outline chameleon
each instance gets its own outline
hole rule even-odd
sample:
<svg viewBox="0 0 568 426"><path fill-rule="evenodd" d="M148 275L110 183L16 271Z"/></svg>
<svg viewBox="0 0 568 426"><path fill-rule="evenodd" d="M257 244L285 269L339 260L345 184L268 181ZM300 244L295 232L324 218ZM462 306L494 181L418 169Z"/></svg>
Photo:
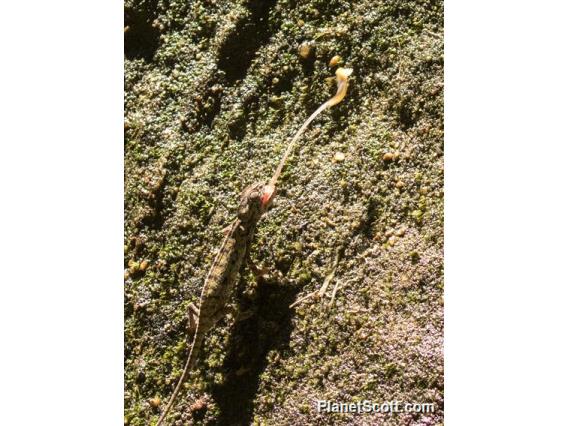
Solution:
<svg viewBox="0 0 568 426"><path fill-rule="evenodd" d="M157 426L163 423L189 373L196 363L206 334L226 314L226 307L231 295L244 260L250 260L249 253L251 243L257 223L267 209L272 199L273 191L267 191L264 182L258 182L247 187L241 195L237 218L232 222L209 271L202 290L192 346L181 376L167 405L159 418ZM190 308L195 311L194 307Z"/></svg>
<svg viewBox="0 0 568 426"><path fill-rule="evenodd" d="M193 314L197 317L192 345L181 376L164 410L161 414L156 426L161 426L174 403L188 374L195 365L199 355L206 333L215 326L225 314L227 305L234 288L244 260L248 262L250 267L257 276L261 273L250 260L250 248L257 223L268 208L276 193L275 187L284 165L292 150L295 143L300 137L310 123L324 110L339 103L345 97L348 86L348 77L352 74L352 69L338 68L336 72L337 84L337 93L325 102L307 119L296 133L289 144L274 174L268 183L258 182L247 187L241 194L237 217L230 226L205 280L201 295L199 310L191 304L190 322Z"/></svg>

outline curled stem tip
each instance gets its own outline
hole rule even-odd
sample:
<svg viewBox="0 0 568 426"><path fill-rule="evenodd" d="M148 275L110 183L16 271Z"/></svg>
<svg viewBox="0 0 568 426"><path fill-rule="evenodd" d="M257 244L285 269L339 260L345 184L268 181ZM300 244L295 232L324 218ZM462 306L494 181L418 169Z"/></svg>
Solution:
<svg viewBox="0 0 568 426"><path fill-rule="evenodd" d="M328 107L333 106L337 104L342 101L345 96L347 92L348 84L348 78L352 73L354 69L348 68L338 68L336 71L337 87L337 91L336 95L327 101Z"/></svg>

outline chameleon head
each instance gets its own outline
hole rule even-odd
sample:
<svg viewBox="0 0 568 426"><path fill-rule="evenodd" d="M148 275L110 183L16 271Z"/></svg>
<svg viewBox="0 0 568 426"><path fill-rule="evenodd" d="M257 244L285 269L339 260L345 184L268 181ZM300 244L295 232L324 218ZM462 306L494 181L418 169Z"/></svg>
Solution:
<svg viewBox="0 0 568 426"><path fill-rule="evenodd" d="M260 217L266 210L272 198L274 191L274 187L271 191L269 185L265 185L262 181L251 185L246 188L241 195L241 199L238 212L238 217L241 221L246 222L253 220L258 220Z"/></svg>

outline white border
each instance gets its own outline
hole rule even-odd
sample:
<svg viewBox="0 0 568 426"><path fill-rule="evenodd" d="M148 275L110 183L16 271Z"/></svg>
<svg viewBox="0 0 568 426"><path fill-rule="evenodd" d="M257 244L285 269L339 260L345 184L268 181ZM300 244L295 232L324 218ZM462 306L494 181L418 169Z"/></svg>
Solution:
<svg viewBox="0 0 568 426"><path fill-rule="evenodd" d="M445 156L446 172L446 316L446 379L445 420L448 425L565 424L567 369L567 309L566 249L568 238L566 220L568 139L566 135L567 67L566 2L479 1L474 3L446 1L446 92L445 96L446 126Z"/></svg>
<svg viewBox="0 0 568 426"><path fill-rule="evenodd" d="M4 3L2 7L2 64L0 68L0 180L2 200L0 210L0 322L2 341L0 356L0 423L8 425L117 425L123 423L123 318L122 314L123 128L123 2L28 1Z"/></svg>

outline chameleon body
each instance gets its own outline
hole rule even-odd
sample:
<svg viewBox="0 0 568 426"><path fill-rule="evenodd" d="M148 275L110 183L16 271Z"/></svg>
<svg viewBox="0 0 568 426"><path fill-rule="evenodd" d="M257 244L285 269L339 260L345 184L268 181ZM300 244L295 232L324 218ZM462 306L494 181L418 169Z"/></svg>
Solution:
<svg viewBox="0 0 568 426"><path fill-rule="evenodd" d="M189 373L197 361L206 333L225 315L227 305L235 285L244 260L248 257L249 250L257 223L267 208L272 198L272 193L266 195L264 183L256 183L246 188L242 193L237 217L233 222L217 254L206 278L202 291L193 341L183 372L169 401L158 421L157 426L163 423Z"/></svg>

